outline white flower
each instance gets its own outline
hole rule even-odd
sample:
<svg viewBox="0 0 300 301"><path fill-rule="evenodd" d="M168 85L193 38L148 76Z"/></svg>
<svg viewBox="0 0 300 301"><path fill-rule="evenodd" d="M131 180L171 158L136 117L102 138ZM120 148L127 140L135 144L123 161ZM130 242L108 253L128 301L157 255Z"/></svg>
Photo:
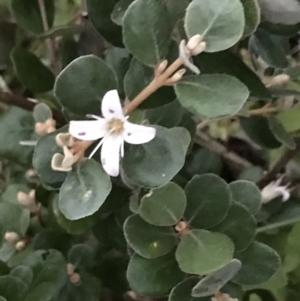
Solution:
<svg viewBox="0 0 300 301"><path fill-rule="evenodd" d="M70 121L69 133L76 138L83 140L96 140L103 138L93 151L89 157L90 159L100 147L102 144L101 155L101 162L106 173L112 176L119 176L119 165L120 157L124 157L124 142L131 144L142 144L151 141L155 136L156 132L155 128L134 124L127 121L128 117L124 115L117 90L113 90L106 93L102 101L101 110L104 118L94 115L88 115L86 116L97 120L83 121Z"/></svg>
<svg viewBox="0 0 300 301"><path fill-rule="evenodd" d="M285 202L286 201L290 198L290 189L288 188L289 184L284 186L280 186L282 179L282 177L279 178L279 179L270 183L262 189L261 193L262 199L262 203L265 204L269 202L275 198L282 196L282 200Z"/></svg>

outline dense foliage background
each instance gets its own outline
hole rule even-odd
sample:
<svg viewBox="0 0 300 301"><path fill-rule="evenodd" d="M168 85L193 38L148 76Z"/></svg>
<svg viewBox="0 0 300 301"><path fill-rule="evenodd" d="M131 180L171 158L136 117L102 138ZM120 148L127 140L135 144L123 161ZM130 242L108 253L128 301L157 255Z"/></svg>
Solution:
<svg viewBox="0 0 300 301"><path fill-rule="evenodd" d="M0 301L80 301L151 300L157 298L172 301L231 301L235 300L266 301L299 300L300 296L300 154L300 107L298 102L300 93L299 35L300 27L300 0L8 0L0 0L0 245ZM125 144L125 155L120 164L120 176L111 178L102 167L99 152L88 158L96 144L77 140L68 134L69 122L73 120L85 120L87 114L101 115L100 106L106 92L117 89L130 122L156 127L156 137L149 142L141 145Z"/></svg>

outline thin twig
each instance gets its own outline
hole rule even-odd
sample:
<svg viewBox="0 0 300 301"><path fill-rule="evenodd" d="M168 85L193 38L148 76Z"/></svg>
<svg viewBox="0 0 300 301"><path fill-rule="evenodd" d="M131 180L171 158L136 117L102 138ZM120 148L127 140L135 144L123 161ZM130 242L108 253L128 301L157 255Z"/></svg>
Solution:
<svg viewBox="0 0 300 301"><path fill-rule="evenodd" d="M52 68L53 73L56 75L59 73L59 68L56 62L55 49L55 43L53 39L52 38L48 38L45 40L48 51L48 53L50 60ZM43 24L44 31L46 32L49 30L49 26L47 18L47 14L44 0L38 0L41 16Z"/></svg>
<svg viewBox="0 0 300 301"><path fill-rule="evenodd" d="M9 92L4 92L0 91L0 102L22 108L29 111L32 111L36 105L37 104L33 102L22 96L17 95ZM63 115L59 110L52 108L51 108L53 116L53 119L57 121L60 125L65 125L66 121Z"/></svg>
<svg viewBox="0 0 300 301"><path fill-rule="evenodd" d="M247 160L241 157L237 154L233 152L228 150L224 145L213 139L213 138L206 134L202 132L198 132L195 137L194 143L199 144L199 145L206 148L215 153L219 155L225 160L231 163L232 166L239 170L246 168L252 167L254 165Z"/></svg>
<svg viewBox="0 0 300 301"><path fill-rule="evenodd" d="M277 174L281 172L282 170L290 160L298 154L300 150L300 139L296 139L296 148L293 150L289 150L285 153L282 156L272 168L256 183L259 188L262 189L276 178Z"/></svg>

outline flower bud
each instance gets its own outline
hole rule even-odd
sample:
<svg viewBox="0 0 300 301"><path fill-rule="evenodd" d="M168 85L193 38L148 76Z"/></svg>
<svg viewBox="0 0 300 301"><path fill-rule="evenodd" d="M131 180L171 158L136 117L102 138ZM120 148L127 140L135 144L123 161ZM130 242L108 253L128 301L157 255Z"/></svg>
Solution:
<svg viewBox="0 0 300 301"><path fill-rule="evenodd" d="M79 274L77 273L73 273L69 278L71 283L76 284L78 284L80 282L81 278Z"/></svg>
<svg viewBox="0 0 300 301"><path fill-rule="evenodd" d="M179 81L183 76L186 71L187 70L183 68L179 70L170 78L170 83L175 83Z"/></svg>
<svg viewBox="0 0 300 301"><path fill-rule="evenodd" d="M74 274L75 268L73 264L69 263L67 265L67 274L70 276Z"/></svg>
<svg viewBox="0 0 300 301"><path fill-rule="evenodd" d="M31 195L23 192L18 192L17 197L19 204L22 205L27 208L31 208L31 207L35 206L34 194L34 190L33 193L31 190Z"/></svg>
<svg viewBox="0 0 300 301"><path fill-rule="evenodd" d="M197 34L190 38L187 44L187 48L191 51L192 51L203 41L203 37L199 34Z"/></svg>
<svg viewBox="0 0 300 301"><path fill-rule="evenodd" d="M5 240L12 244L15 244L20 238L20 236L15 232L6 232L4 236Z"/></svg>
<svg viewBox="0 0 300 301"><path fill-rule="evenodd" d="M165 70L168 64L168 62L169 61L165 60L161 62L158 67L157 70L159 73L163 73Z"/></svg>
<svg viewBox="0 0 300 301"><path fill-rule="evenodd" d="M45 125L48 127L55 127L56 125L56 121L54 119L50 118L45 121Z"/></svg>
<svg viewBox="0 0 300 301"><path fill-rule="evenodd" d="M290 76L286 74L281 74L277 75L273 78L272 79L270 83L270 86L282 86L286 85L289 81L290 80Z"/></svg>
<svg viewBox="0 0 300 301"><path fill-rule="evenodd" d="M15 246L16 250L20 251L24 249L26 245L26 242L23 240L19 241L18 241Z"/></svg>
<svg viewBox="0 0 300 301"><path fill-rule="evenodd" d="M206 46L206 42L202 42L200 43L199 44L199 45L191 51L191 55L194 56L195 56L201 53L205 50Z"/></svg>
<svg viewBox="0 0 300 301"><path fill-rule="evenodd" d="M44 135L46 134L47 126L44 124L46 123L38 122L36 123L35 124L35 132L39 135Z"/></svg>

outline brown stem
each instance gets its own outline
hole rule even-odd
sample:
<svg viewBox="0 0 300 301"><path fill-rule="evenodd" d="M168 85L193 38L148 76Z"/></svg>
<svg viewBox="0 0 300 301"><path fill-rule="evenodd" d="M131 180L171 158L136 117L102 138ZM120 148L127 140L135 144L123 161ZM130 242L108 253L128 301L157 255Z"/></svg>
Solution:
<svg viewBox="0 0 300 301"><path fill-rule="evenodd" d="M266 105L262 107L257 109L250 110L247 112L251 115L266 115L270 113L273 113L277 111L277 108L271 107L270 108L270 104L266 104Z"/></svg>
<svg viewBox="0 0 300 301"><path fill-rule="evenodd" d="M48 51L48 53L51 63L52 69L55 75L57 75L59 72L59 68L56 62L55 51L55 42L52 38L48 38L45 40ZM47 18L47 14L44 0L38 0L41 16L43 24L43 27L45 32L49 30L49 27ZM49 0L45 0L47 1Z"/></svg>
<svg viewBox="0 0 300 301"><path fill-rule="evenodd" d="M37 104L33 102L22 96L17 95L12 93L0 91L0 102L4 103L8 105L11 105L19 107L29 111L32 111L36 105ZM51 108L53 116L53 120L54 118L60 125L64 125L66 122L65 118L59 110L52 108Z"/></svg>
<svg viewBox="0 0 300 301"><path fill-rule="evenodd" d="M234 167L238 170L251 167L252 165L251 163L237 154L228 150L225 146L214 139L208 135L202 132L198 132L196 135L195 139L195 143L203 147L208 149L213 152L219 155L225 160L227 161Z"/></svg>
<svg viewBox="0 0 300 301"><path fill-rule="evenodd" d="M158 67L155 68L155 75L153 79L134 99L124 106L124 112L125 114L129 114L131 112L136 108L145 100L158 89L163 86L167 84L167 81L174 72L182 65L182 61L181 58L177 58L164 72L160 73L159 73L157 69Z"/></svg>
<svg viewBox="0 0 300 301"><path fill-rule="evenodd" d="M281 172L282 170L290 160L298 154L300 150L300 139L296 139L296 148L293 150L289 150L285 153L282 156L272 168L256 183L259 188L262 189L276 178L277 174Z"/></svg>

